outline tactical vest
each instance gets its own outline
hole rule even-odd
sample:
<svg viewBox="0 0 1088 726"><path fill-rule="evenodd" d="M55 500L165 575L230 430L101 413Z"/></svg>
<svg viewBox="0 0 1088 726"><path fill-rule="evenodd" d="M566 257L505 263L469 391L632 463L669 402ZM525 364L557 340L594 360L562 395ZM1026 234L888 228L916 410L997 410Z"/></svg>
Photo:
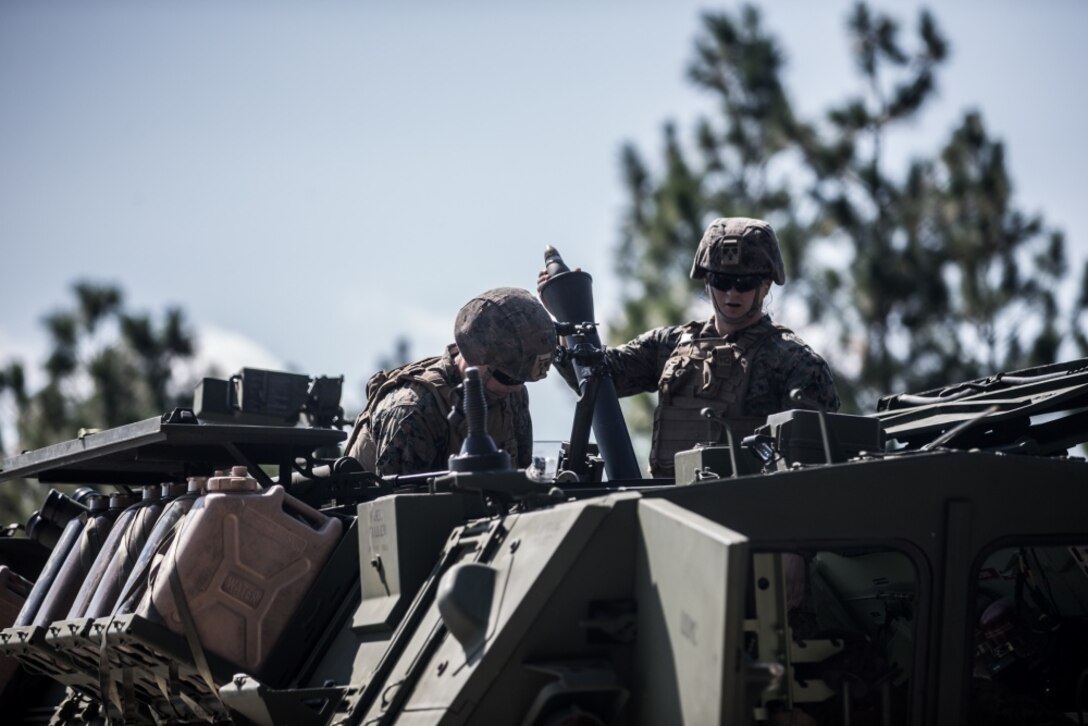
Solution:
<svg viewBox="0 0 1088 726"><path fill-rule="evenodd" d="M367 405L357 418L345 451L359 461L367 471L376 471L377 443L372 430L371 421L375 408L385 395L409 381L421 384L435 399L441 410L447 413L454 411L448 418L446 454L455 454L459 452L467 434L467 424L461 408L461 391L458 385L451 385L444 374L443 356L434 356L387 371L379 371L369 379L366 387ZM518 462L518 450L512 406L507 400L488 404L487 429L498 447L508 452L512 462ZM447 465L442 461L442 469Z"/></svg>
<svg viewBox="0 0 1088 726"><path fill-rule="evenodd" d="M694 322L685 326L680 340L664 367L658 383L658 404L655 410L650 458L650 470L654 477L670 477L674 475L674 457L677 452L692 448L694 444L708 440L708 421L699 413L706 407L714 409L718 415L727 419L737 442L767 420L765 416L747 416L744 407L755 354L766 340L785 329L779 326L755 325L744 331L733 341L718 337L695 338L706 323Z"/></svg>

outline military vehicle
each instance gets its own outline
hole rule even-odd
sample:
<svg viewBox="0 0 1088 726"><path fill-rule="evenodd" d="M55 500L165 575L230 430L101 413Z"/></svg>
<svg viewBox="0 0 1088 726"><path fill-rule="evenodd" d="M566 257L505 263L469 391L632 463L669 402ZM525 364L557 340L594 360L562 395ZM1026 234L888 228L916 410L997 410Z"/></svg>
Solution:
<svg viewBox="0 0 1088 726"><path fill-rule="evenodd" d="M1083 724L1088 661L1088 463L1069 452L1088 439L1088 359L883 398L872 416L839 415L804 407L778 414L742 442L708 409L706 440L677 455L675 480L642 479L600 352L588 276L554 261L546 293L559 296L566 355L577 371L581 394L555 471L540 457L528 470L503 469L483 425L485 400L476 375L468 374L463 402L471 433L447 471L381 479L340 454L340 380L245 369L229 380L205 379L193 407L4 459L0 478L82 486L69 494L52 491L24 530L0 538L2 704L4 723L487 724L566 726L601 724Z"/></svg>

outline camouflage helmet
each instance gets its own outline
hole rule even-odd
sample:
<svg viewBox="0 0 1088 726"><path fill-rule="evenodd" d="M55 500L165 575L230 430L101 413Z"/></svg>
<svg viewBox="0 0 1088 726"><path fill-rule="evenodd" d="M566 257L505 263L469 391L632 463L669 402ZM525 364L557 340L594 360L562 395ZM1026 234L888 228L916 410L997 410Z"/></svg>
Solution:
<svg viewBox="0 0 1088 726"><path fill-rule="evenodd" d="M518 381L537 381L547 374L557 342L554 323L539 301L527 290L510 287L500 287L479 294L461 308L455 320L455 341L461 354L466 361L474 365L487 365Z"/></svg>
<svg viewBox="0 0 1088 726"><path fill-rule="evenodd" d="M708 271L729 274L764 274L781 286L785 280L784 267L778 241L773 228L765 221L750 218L735 217L715 219L707 228L697 249L690 275L691 279L703 279Z"/></svg>

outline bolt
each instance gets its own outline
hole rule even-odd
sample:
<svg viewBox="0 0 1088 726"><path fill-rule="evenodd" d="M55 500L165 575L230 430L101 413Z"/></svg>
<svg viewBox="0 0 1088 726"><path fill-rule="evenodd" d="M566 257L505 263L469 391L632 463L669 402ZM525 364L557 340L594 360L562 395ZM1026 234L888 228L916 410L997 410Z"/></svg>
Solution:
<svg viewBox="0 0 1088 726"><path fill-rule="evenodd" d="M438 664L437 669L438 675L442 675L448 667L448 660L442 662Z"/></svg>

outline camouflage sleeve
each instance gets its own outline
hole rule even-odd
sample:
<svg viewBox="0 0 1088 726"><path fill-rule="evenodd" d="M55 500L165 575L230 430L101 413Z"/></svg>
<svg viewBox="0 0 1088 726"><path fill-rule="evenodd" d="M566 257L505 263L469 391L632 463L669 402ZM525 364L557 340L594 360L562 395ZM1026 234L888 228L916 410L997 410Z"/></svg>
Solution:
<svg viewBox="0 0 1088 726"><path fill-rule="evenodd" d="M830 370L826 362L791 331L783 330L762 345L752 363L752 370L745 400L745 410L748 415L763 416L798 407L790 398L790 391L801 388L805 396L818 402L829 411L838 411L839 400Z"/></svg>
<svg viewBox="0 0 1088 726"><path fill-rule="evenodd" d="M668 326L649 331L618 347L606 350L606 358L609 364L618 395L622 397L642 392L653 392L657 390L659 378L669 357L679 341L682 332L679 326Z"/></svg>
<svg viewBox="0 0 1088 726"><path fill-rule="evenodd" d="M523 388L520 392L513 394L511 403L513 407L515 432L515 438L517 446L517 455L514 464L517 468L526 468L531 464L533 448L533 430L530 412L528 391Z"/></svg>
<svg viewBox="0 0 1088 726"><path fill-rule="evenodd" d="M433 397L410 386L405 386L389 393L381 401L372 415L372 420L376 443L376 471L383 476L417 473L444 469L447 452L448 426L445 415Z"/></svg>
<svg viewBox="0 0 1088 726"><path fill-rule="evenodd" d="M840 404L833 377L826 361L809 347L797 340L798 345L792 347L783 370L785 379L782 385L783 398L783 410L797 407L789 398L790 391L800 389L805 396L818 402L828 411L838 411Z"/></svg>

